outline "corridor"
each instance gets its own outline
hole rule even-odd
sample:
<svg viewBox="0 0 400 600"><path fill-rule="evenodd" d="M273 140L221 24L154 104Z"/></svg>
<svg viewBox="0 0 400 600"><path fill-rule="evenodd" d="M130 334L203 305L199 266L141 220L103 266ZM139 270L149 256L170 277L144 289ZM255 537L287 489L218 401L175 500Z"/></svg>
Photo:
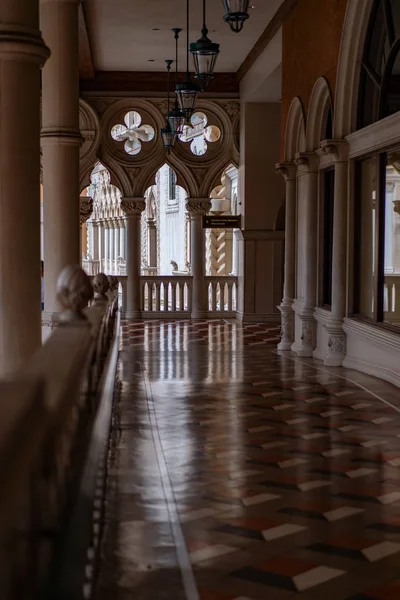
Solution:
<svg viewBox="0 0 400 600"><path fill-rule="evenodd" d="M122 323L121 349L109 457L99 571L95 600L165 599L238 600L288 600L296 597L311 600L397 600L400 596L400 485L400 403L397 389L372 377L343 369L328 369L319 362L276 353L279 328L271 325L239 326L235 321Z"/></svg>

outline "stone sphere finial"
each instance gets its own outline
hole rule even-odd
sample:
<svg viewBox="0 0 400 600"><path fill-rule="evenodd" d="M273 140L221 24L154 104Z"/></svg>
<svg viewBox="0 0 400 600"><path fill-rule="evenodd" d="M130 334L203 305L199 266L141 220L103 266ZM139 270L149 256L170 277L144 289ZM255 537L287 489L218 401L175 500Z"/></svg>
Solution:
<svg viewBox="0 0 400 600"><path fill-rule="evenodd" d="M77 265L69 265L62 270L57 280L57 299L64 311L61 316L61 321L67 322L70 321L81 321L86 319L82 312L88 305L93 296L93 289L89 278L83 269Z"/></svg>
<svg viewBox="0 0 400 600"><path fill-rule="evenodd" d="M108 300L107 296L107 292L110 288L109 280L107 276L103 273L98 273L93 280L94 298L95 302L104 301Z"/></svg>

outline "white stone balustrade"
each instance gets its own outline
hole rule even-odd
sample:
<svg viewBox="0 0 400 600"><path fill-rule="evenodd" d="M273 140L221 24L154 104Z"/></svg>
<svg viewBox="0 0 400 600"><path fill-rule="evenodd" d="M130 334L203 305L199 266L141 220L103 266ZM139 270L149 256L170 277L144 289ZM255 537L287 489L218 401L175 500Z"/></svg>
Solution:
<svg viewBox="0 0 400 600"><path fill-rule="evenodd" d="M141 305L143 313L152 313L153 318L161 312L160 318L165 318L165 313L169 313L176 318L177 314L190 313L192 306L192 300L193 278L188 276L143 276L141 279Z"/></svg>
<svg viewBox="0 0 400 600"><path fill-rule="evenodd" d="M228 316L233 316L236 312L236 306L238 278L234 276L226 276L222 277L218 276L209 276L205 278L208 302L208 312L212 314L217 313L232 313Z"/></svg>

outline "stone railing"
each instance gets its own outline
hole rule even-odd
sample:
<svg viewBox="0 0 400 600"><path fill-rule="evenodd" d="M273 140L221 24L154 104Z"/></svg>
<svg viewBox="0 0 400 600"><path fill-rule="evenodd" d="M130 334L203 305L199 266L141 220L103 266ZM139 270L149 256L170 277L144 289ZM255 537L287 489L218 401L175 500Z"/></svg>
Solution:
<svg viewBox="0 0 400 600"><path fill-rule="evenodd" d="M400 323L400 274L386 275L385 273L384 280L384 320L393 323Z"/></svg>
<svg viewBox="0 0 400 600"><path fill-rule="evenodd" d="M225 313L225 316L233 316L236 314L237 292L238 278L234 276L209 276L205 278L208 301L208 310L211 315Z"/></svg>
<svg viewBox="0 0 400 600"><path fill-rule="evenodd" d="M73 598L82 597L87 549L92 543L92 514L99 466L103 461L107 442L118 348L119 317L115 281L111 277L112 291L104 274L96 275L92 286L88 277L79 267L67 267L60 276L57 288L59 301L64 309L59 323L47 341L15 377L0 383L0 396L2 404L2 416L0 424L0 586L2 599ZM106 382L110 377L111 381L106 395Z"/></svg>
<svg viewBox="0 0 400 600"><path fill-rule="evenodd" d="M100 262L99 260L95 260L84 258L82 258L82 267L85 272L90 276L94 276L97 275L100 271Z"/></svg>
<svg viewBox="0 0 400 600"><path fill-rule="evenodd" d="M141 301L143 313L152 313L152 318L165 318L171 315L175 318L179 315L187 317L191 310L192 302L192 276L141 276Z"/></svg>

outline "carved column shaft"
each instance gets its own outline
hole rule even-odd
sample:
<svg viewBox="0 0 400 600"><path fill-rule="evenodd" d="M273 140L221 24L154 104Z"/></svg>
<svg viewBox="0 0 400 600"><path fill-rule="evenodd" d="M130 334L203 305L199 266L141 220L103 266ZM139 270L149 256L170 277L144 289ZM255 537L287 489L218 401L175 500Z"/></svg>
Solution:
<svg viewBox="0 0 400 600"><path fill-rule="evenodd" d="M137 198L121 198L121 208L126 216L127 248L126 264L127 284L127 303L126 318L131 319L139 318L141 314L141 215L146 206L145 200L142 196Z"/></svg>
<svg viewBox="0 0 400 600"><path fill-rule="evenodd" d="M156 223L155 219L147 219L147 227L148 241L147 239L148 247L148 266L155 268L157 267L157 230Z"/></svg>
<svg viewBox="0 0 400 600"><path fill-rule="evenodd" d="M324 361L326 366L341 366L345 353L345 334L343 330L343 319L345 315L346 299L346 231L347 207L348 161L348 154L347 143L343 140L326 140L321 144L321 148L324 153L333 155L335 160L334 210L333 223L332 277L332 295L331 318L326 327L329 334L328 353Z"/></svg>
<svg viewBox="0 0 400 600"><path fill-rule="evenodd" d="M313 153L301 153L296 155L295 162L298 168L298 176L304 178L305 200L305 227L303 233L304 239L304 307L300 314L302 324L301 347L297 350L298 356L311 357L315 348L316 326L314 318L314 312L316 301L316 277L317 255L317 213L318 191L318 171L317 156Z"/></svg>
<svg viewBox="0 0 400 600"><path fill-rule="evenodd" d="M85 251L86 254L86 248L83 243L83 225L87 222L91 215L93 210L93 198L85 196L81 196L80 199L80 258Z"/></svg>
<svg viewBox="0 0 400 600"><path fill-rule="evenodd" d="M281 312L281 341L278 346L278 350L289 351L294 340L294 315L292 307L295 291L295 282L296 228L296 165L288 163L284 163L276 166L277 172L284 177L286 186L285 211L285 255L284 278L284 294L282 302L279 308Z"/></svg>
<svg viewBox="0 0 400 600"><path fill-rule="evenodd" d="M207 298L205 284L205 239L204 230L202 227L202 217L210 211L211 207L211 202L209 198L188 198L186 202L186 208L190 216L191 230L191 272L193 276L192 309L192 318L197 319L204 318L207 314Z"/></svg>
<svg viewBox="0 0 400 600"><path fill-rule="evenodd" d="M15 371L31 356L41 343L40 296L40 146L40 69L50 54L40 35L38 19L39 0L22 0L1 3L0 44L0 102L1 106L0 121L0 137L2 151L0 155L0 311L0 377Z"/></svg>
<svg viewBox="0 0 400 600"><path fill-rule="evenodd" d="M80 264L79 183L79 153L82 140L79 128L79 70L78 47L78 8L81 0L41 0L41 26L44 38L50 47L52 54L43 71L42 84L42 127L41 138L43 153L43 177L45 256L45 308L47 313L58 313L61 307L56 299L56 283L59 274L66 265Z"/></svg>

